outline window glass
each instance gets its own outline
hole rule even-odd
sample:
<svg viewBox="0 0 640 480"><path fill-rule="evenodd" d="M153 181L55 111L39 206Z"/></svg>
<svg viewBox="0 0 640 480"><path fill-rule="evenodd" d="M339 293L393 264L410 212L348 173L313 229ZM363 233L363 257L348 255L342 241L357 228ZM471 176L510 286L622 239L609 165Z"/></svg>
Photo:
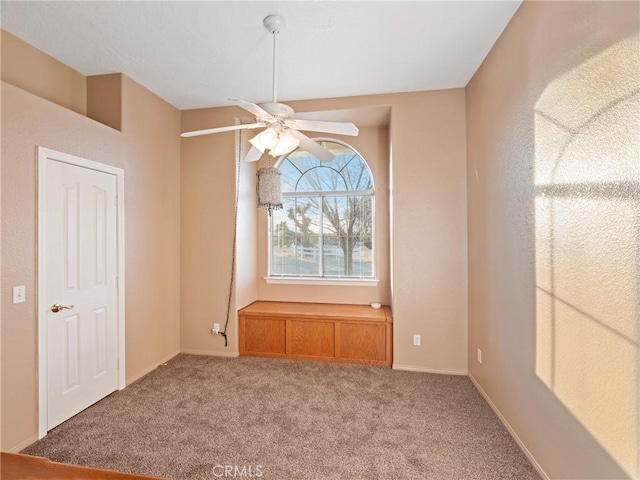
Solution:
<svg viewBox="0 0 640 480"><path fill-rule="evenodd" d="M281 173L283 197L283 209L273 212L271 219L270 258L270 275L285 277L374 278L374 207L373 180L368 165L357 152L345 144L325 140L322 145L332 151L336 156L332 162L322 162L306 152L298 149L283 159L278 166Z"/></svg>

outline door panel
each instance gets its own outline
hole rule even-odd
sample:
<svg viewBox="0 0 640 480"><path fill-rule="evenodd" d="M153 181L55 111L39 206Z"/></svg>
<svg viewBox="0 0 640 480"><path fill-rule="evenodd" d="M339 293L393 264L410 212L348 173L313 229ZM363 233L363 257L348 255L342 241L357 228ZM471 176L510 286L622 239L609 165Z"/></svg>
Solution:
<svg viewBox="0 0 640 480"><path fill-rule="evenodd" d="M63 319L64 323L64 354L63 358L65 362L63 366L65 370L65 380L62 393L66 393L78 387L79 375L79 354L80 356L78 341L78 315L71 315Z"/></svg>

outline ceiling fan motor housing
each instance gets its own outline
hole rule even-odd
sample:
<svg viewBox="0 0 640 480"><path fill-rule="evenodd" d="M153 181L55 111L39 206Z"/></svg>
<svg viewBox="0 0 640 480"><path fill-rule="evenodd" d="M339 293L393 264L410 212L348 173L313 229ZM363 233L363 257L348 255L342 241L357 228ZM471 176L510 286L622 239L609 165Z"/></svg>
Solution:
<svg viewBox="0 0 640 480"><path fill-rule="evenodd" d="M288 119L293 117L295 112L292 108L287 105L280 103L268 102L270 103L259 104L262 108L274 117L278 119Z"/></svg>

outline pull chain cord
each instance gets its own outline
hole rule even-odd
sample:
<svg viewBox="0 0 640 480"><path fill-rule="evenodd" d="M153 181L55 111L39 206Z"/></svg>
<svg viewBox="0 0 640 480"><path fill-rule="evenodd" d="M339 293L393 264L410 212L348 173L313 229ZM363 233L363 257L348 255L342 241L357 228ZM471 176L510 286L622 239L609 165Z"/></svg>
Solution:
<svg viewBox="0 0 640 480"><path fill-rule="evenodd" d="M226 318L224 329L219 334L224 337L226 347L228 346L227 331L228 324L229 322L235 276L236 248L238 211L240 177L241 157L242 135L242 130L239 130L239 134L237 150L236 177L236 193L234 219L234 228L232 252L231 270L229 290Z"/></svg>

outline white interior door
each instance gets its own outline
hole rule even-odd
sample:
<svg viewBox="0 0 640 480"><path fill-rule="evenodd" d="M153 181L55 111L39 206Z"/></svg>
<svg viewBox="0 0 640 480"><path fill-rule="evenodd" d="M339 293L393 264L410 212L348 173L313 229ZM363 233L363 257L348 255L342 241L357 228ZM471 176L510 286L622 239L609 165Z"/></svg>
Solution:
<svg viewBox="0 0 640 480"><path fill-rule="evenodd" d="M116 390L119 386L118 355L119 351L118 298L117 282L118 264L117 177L113 174L47 158L44 173L45 190L43 205L45 218L41 223L45 228L43 246L46 252L44 305L46 310L47 431Z"/></svg>

